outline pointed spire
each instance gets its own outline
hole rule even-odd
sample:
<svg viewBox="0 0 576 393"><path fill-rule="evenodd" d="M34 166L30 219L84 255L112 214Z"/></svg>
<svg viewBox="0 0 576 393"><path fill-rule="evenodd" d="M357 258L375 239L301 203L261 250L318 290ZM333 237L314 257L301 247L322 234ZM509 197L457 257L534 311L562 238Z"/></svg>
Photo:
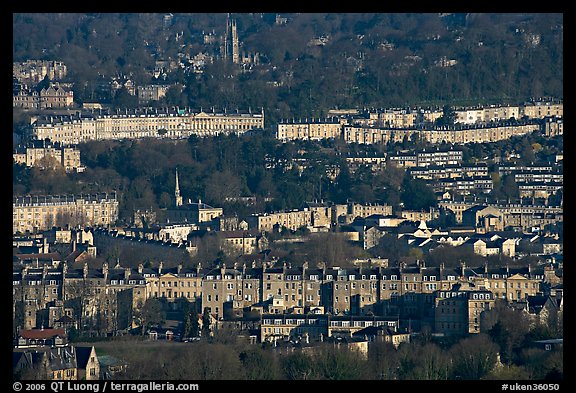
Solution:
<svg viewBox="0 0 576 393"><path fill-rule="evenodd" d="M176 173L175 192L175 203L177 207L180 206L182 206L182 197L180 193L179 182L178 173L176 167Z"/></svg>

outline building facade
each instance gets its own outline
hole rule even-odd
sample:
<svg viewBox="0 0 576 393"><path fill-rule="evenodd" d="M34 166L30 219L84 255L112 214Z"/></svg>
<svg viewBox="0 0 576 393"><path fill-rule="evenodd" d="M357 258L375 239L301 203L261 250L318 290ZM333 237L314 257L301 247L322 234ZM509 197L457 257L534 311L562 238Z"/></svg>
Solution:
<svg viewBox="0 0 576 393"><path fill-rule="evenodd" d="M276 138L283 141L292 140L312 140L335 139L341 138L342 124L337 117L322 119L302 120L290 122L287 121L279 122L276 128Z"/></svg>
<svg viewBox="0 0 576 393"><path fill-rule="evenodd" d="M256 113L235 111L219 113L213 112L192 112L188 109L166 108L152 110L142 109L118 111L113 113L101 113L97 112L72 116L49 117L49 116L38 117L32 125L32 136L36 139L49 139L53 141L68 144L75 144L91 140L153 138L168 138L177 139L186 138L191 135L204 136L214 136L220 134L242 134L251 130L264 128L264 111Z"/></svg>
<svg viewBox="0 0 576 393"><path fill-rule="evenodd" d="M441 331L448 329L464 330L463 321L441 320L439 291L452 291L455 284L469 285L471 296L465 295L467 300L476 301L474 294L483 294L487 301L498 299L515 302L543 293L547 267L506 268L470 267L463 265L458 268L427 267L422 264L396 267L361 268L309 268L307 264L297 268L285 265L278 267L233 266L204 269L199 265L194 268L180 266L167 268L161 265L153 268L145 268L141 265L136 269L117 265L113 267L89 268L71 269L62 264L57 267L15 267L13 273L13 310L15 323L26 329L44 326L52 326L65 315L84 328L105 332L138 326L137 311L148 298L158 298L176 307L183 301L198 303L219 318L254 307L276 314L302 314L304 310L318 309L342 318L379 316L394 319L418 321L420 327L427 325L434 327L436 317L441 322L459 323L458 327L435 326ZM466 314L462 304L457 317L476 318L477 314ZM348 334L352 332L365 326L348 325ZM468 311L478 307L468 305ZM341 330L346 326L342 324L337 326Z"/></svg>
<svg viewBox="0 0 576 393"><path fill-rule="evenodd" d="M115 193L102 193L98 194L50 196L13 196L13 233L22 232L35 232L50 229L54 226L94 226L98 227L110 225L118 219L118 201Z"/></svg>
<svg viewBox="0 0 576 393"><path fill-rule="evenodd" d="M495 297L492 292L485 290L462 290L458 288L444 291L437 291L435 295L435 332L447 335L463 335L480 333L481 314L494 308Z"/></svg>
<svg viewBox="0 0 576 393"><path fill-rule="evenodd" d="M81 165L80 152L75 146L67 146L58 144L46 143L46 141L34 141L31 145L21 148L17 148L13 154L13 161L17 164L22 164L31 167L43 165L42 160L48 157L50 157L64 168L67 173L78 172L83 171L84 167ZM45 159L43 164L46 164Z"/></svg>

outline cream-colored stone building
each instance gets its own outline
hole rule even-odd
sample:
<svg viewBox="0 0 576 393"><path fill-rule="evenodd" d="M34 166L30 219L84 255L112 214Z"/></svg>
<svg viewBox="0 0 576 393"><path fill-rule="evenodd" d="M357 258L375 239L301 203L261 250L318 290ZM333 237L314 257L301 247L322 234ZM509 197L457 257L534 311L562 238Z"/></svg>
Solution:
<svg viewBox="0 0 576 393"><path fill-rule="evenodd" d="M67 66L61 61L33 60L27 60L24 62L13 62L13 75L20 81L35 83L40 83L47 75L50 80L59 80L64 78L67 74Z"/></svg>
<svg viewBox="0 0 576 393"><path fill-rule="evenodd" d="M303 227L312 227L313 223L314 211L307 209L301 210L297 210L281 212L258 214L250 216L247 219L250 229L254 229L260 231L271 232L276 230L280 230L285 227L293 231L295 231Z"/></svg>
<svg viewBox="0 0 576 393"><path fill-rule="evenodd" d="M15 95L13 95L13 107L31 110L36 109L64 109L71 108L74 104L73 90L66 89L58 84L52 84L47 88L43 88L40 92L33 90L29 91L21 90Z"/></svg>
<svg viewBox="0 0 576 393"><path fill-rule="evenodd" d="M171 308L177 308L183 301L192 302L221 319L229 311L237 311L259 307L266 312L300 314L316 309L340 315L336 324L326 325L326 336L335 330L349 335L369 325L349 322L354 318L365 321L374 320L372 314L393 320L412 318L434 327L438 311L438 291L451 291L455 283L466 284L470 293L490 292L494 298L503 299L509 302L522 301L543 291L542 285L546 280L546 268L511 268L467 267L463 265L458 268L427 267L422 263L410 266L357 268L309 268L307 264L298 268L289 267L223 266L212 269L193 268L180 266L165 268L161 262L156 268L145 268L141 265L134 269L117 265L110 269L106 263L101 269L88 268L86 263L82 269L69 268L65 265L34 268L15 268L13 272L13 312L16 323L27 329L41 326L51 326L60 316L67 315L83 327L104 331L138 326L137 311L149 297L165 300ZM459 319L455 321L438 319L439 323L461 323L455 327L451 326L437 329L463 329L465 311L455 313ZM286 323L288 331L263 330L264 335L286 334L298 324ZM61 311L47 312L53 305Z"/></svg>
<svg viewBox="0 0 576 393"><path fill-rule="evenodd" d="M38 117L32 125L32 135L37 139L49 139L55 142L74 144L91 140L153 138L164 138L179 139L186 138L191 135L206 136L212 136L220 134L242 134L251 130L264 128L264 111L256 113L228 112L220 113L203 111L196 113L188 110L172 108L164 108L152 111L147 109L127 110L102 114L98 112L72 117Z"/></svg>
<svg viewBox="0 0 576 393"><path fill-rule="evenodd" d="M18 164L23 164L29 167L44 165L54 162L58 163L64 168L67 173L71 173L75 171L83 171L84 167L81 165L80 152L75 146L63 146L58 144L47 143L44 141L22 148L17 148L13 155L14 162Z"/></svg>
<svg viewBox="0 0 576 393"><path fill-rule="evenodd" d="M283 141L292 140L311 140L334 139L338 139L341 137L342 129L342 123L338 118L334 117L333 118L321 119L308 119L290 122L286 121L279 122L276 128L276 138Z"/></svg>
<svg viewBox="0 0 576 393"><path fill-rule="evenodd" d="M165 96L167 91L170 86L166 85L146 85L137 87L137 92L138 100L140 104L146 104L152 101L158 101Z"/></svg>
<svg viewBox="0 0 576 393"><path fill-rule="evenodd" d="M396 128L409 128L414 126L417 118L418 114L417 112L409 109L393 108L391 109L386 109L378 113L378 118L379 122L382 126Z"/></svg>
<svg viewBox="0 0 576 393"><path fill-rule="evenodd" d="M106 226L115 222L118 218L118 201L115 193L102 193L98 194L76 195L48 196L13 196L13 233L30 231L31 232L51 229L54 226Z"/></svg>
<svg viewBox="0 0 576 393"><path fill-rule="evenodd" d="M563 135L563 118L560 118L553 117L549 118L546 118L545 127L545 134L547 137L551 137L559 135Z"/></svg>
<svg viewBox="0 0 576 393"><path fill-rule="evenodd" d="M522 105L521 115L531 118L537 118L541 119L550 116L563 117L563 102L559 101L546 101L542 100L540 101L528 102Z"/></svg>
<svg viewBox="0 0 576 393"><path fill-rule="evenodd" d="M228 268L224 265L219 268L212 269L204 273L202 280L202 309L208 309L212 314L216 315L220 318L223 317L226 310L241 310L261 302L261 296L262 272L259 272L252 268L241 267Z"/></svg>
<svg viewBox="0 0 576 393"><path fill-rule="evenodd" d="M495 299L501 299L509 302L525 300L527 296L533 296L542 291L541 285L545 280L545 270L533 268L530 265L522 268L513 268L508 266L501 268L489 268L486 266L469 279L476 287L491 292Z"/></svg>

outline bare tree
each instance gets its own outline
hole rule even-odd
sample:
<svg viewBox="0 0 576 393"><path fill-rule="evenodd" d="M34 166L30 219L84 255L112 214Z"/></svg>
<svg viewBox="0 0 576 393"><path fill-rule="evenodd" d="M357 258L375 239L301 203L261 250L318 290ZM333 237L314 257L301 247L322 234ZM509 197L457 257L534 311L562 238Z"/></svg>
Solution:
<svg viewBox="0 0 576 393"><path fill-rule="evenodd" d="M495 343L491 341L489 336L481 333L472 337L463 339L450 348L449 352L453 360L452 379L477 380L482 378L487 374L491 372L495 367L497 363L498 347Z"/></svg>

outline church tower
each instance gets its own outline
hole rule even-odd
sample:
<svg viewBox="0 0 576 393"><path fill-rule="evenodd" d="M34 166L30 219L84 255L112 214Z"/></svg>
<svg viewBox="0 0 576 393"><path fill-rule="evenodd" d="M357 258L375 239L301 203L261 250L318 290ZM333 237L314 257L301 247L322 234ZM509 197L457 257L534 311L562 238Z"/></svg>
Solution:
<svg viewBox="0 0 576 393"><path fill-rule="evenodd" d="M223 43L222 48L223 58L236 64L240 63L239 45L239 41L237 31L237 27L236 20L230 19L230 15L228 12L227 16L226 27L226 32L223 38Z"/></svg>
<svg viewBox="0 0 576 393"><path fill-rule="evenodd" d="M176 207L181 206L182 206L183 203L181 194L180 193L179 184L178 173L176 168L176 174L175 193L175 201Z"/></svg>
<svg viewBox="0 0 576 393"><path fill-rule="evenodd" d="M238 65L239 61L239 45L237 31L236 21L232 19L231 24L231 29L232 51L232 62Z"/></svg>

